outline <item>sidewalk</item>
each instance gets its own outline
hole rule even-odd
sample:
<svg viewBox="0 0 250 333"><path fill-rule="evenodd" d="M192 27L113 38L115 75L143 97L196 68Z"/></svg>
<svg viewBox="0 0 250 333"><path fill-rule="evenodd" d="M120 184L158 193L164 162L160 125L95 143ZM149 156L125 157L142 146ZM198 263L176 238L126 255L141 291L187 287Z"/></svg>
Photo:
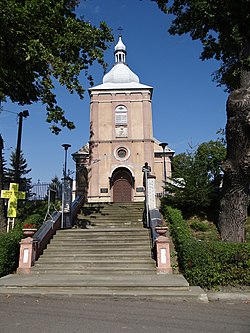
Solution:
<svg viewBox="0 0 250 333"><path fill-rule="evenodd" d="M235 301L233 302L239 301L243 301L249 303L250 303L250 286L244 286L240 287L221 287L219 291L205 291L207 292L208 300L211 301Z"/></svg>

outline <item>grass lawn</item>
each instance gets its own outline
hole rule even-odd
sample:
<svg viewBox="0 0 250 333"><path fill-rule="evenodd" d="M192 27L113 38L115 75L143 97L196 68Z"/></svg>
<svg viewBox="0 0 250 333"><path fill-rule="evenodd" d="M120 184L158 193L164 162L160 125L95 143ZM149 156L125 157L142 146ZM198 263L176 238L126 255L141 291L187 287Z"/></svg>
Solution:
<svg viewBox="0 0 250 333"><path fill-rule="evenodd" d="M195 216L195 217L188 219L187 222L189 226L194 237L200 240L209 241L218 241L220 240L220 236L217 228L215 224L212 222L205 220L200 219L199 217ZM246 225L246 242L250 242L250 217L248 217Z"/></svg>

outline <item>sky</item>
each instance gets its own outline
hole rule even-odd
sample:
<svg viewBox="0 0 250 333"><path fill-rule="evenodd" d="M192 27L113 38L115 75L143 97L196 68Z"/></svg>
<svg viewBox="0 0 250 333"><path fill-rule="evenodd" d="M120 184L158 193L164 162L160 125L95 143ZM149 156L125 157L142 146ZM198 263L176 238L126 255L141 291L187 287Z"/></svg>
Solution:
<svg viewBox="0 0 250 333"><path fill-rule="evenodd" d="M203 142L216 139L218 129L225 128L226 120L225 106L227 95L222 87L217 87L211 75L219 66L218 61L212 60L204 62L199 59L202 48L200 41L192 41L188 35L180 36L171 36L168 32L172 18L159 10L155 2L148 0L81 0L77 13L95 25L104 20L113 31L115 41L105 53L105 61L109 64L108 71L112 68L114 61L114 47L118 40L119 33L118 28L123 27L122 38L127 50L126 61L131 70L139 76L140 83L154 87L152 104L153 124L154 137L162 142L167 142L170 148L177 154L187 151ZM84 100L80 100L77 94L71 95L63 88L57 85L56 90L59 103L66 112L66 116L75 123L76 129L70 131L66 128L57 136L52 134L46 121L46 108L40 103L21 107L9 101L1 105L3 109L0 113L0 133L4 140L4 157L8 163L10 154L16 147L18 124L18 112L28 109L30 116L23 121L22 142L22 150L31 171L29 175L33 182L49 183L54 176L62 177L64 161L64 151L62 144L67 143L72 145L68 151L67 169L71 171L71 178L75 177L75 164L71 155L89 141L89 104L88 83L84 80L84 86L86 90ZM96 63L90 71L94 79L94 85L102 84L103 69Z"/></svg>

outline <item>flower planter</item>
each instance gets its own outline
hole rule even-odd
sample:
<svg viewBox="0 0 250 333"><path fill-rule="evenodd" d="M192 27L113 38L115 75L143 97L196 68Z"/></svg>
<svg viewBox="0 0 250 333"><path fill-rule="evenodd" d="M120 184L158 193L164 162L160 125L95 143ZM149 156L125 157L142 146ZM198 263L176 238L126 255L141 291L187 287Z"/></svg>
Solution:
<svg viewBox="0 0 250 333"><path fill-rule="evenodd" d="M23 228L23 232L26 237L32 237L35 233L37 230L36 228Z"/></svg>
<svg viewBox="0 0 250 333"><path fill-rule="evenodd" d="M161 227L155 227L155 229L156 233L160 236L165 236L168 229L168 227L167 226L163 226Z"/></svg>

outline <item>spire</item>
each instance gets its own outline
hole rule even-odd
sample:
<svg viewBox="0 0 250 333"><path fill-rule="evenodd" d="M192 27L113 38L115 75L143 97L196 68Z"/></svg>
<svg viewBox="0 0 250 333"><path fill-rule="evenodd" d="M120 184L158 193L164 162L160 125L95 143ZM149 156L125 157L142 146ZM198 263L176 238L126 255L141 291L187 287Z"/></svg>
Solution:
<svg viewBox="0 0 250 333"><path fill-rule="evenodd" d="M122 41L122 37L120 33L118 42L115 47L115 53L114 51L115 57L115 64L119 63L123 63L125 64L126 60L125 62L126 51L126 47L123 43Z"/></svg>
<svg viewBox="0 0 250 333"><path fill-rule="evenodd" d="M130 70L125 61L126 53L126 47L123 42L122 39L121 34L117 43L114 49L115 61L115 63L113 67L103 78L103 84L109 83L114 84L125 84L133 82L135 83L139 83L139 79L137 75Z"/></svg>

